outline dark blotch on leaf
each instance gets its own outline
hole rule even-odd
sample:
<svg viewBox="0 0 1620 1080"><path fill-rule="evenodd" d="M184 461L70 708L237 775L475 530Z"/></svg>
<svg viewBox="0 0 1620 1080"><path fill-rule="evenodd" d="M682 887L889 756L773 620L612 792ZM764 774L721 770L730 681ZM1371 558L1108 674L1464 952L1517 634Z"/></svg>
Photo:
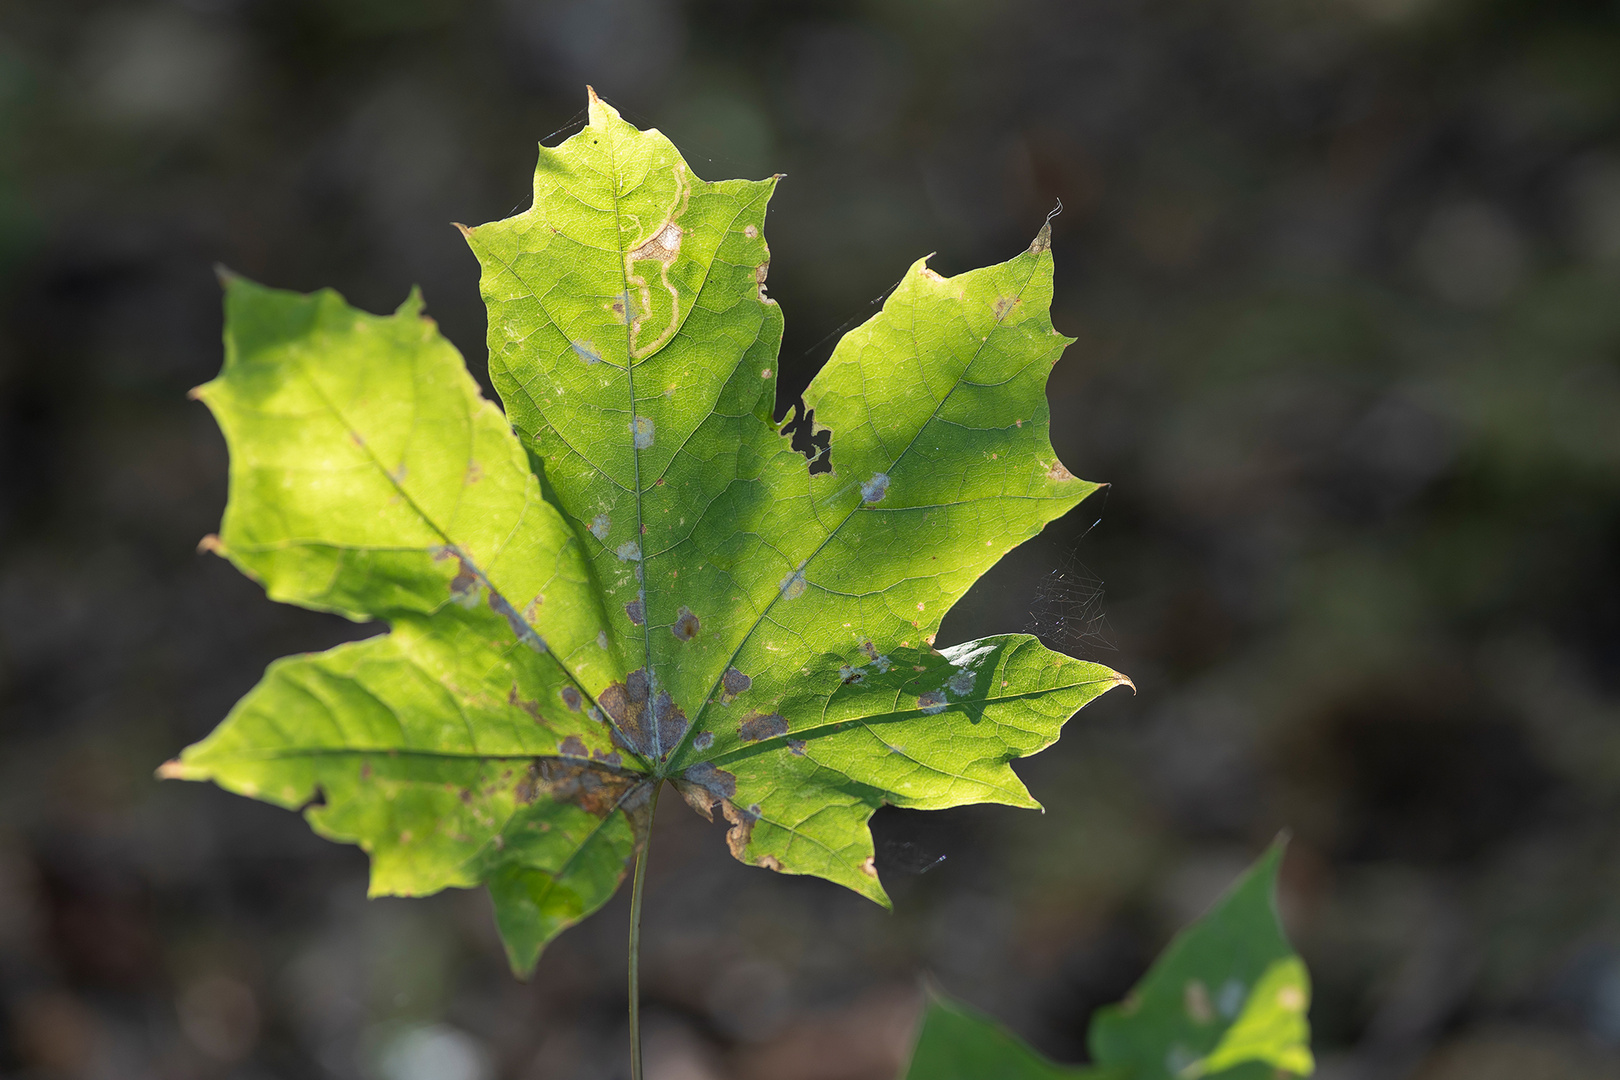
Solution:
<svg viewBox="0 0 1620 1080"><path fill-rule="evenodd" d="M693 612L686 606L681 606L678 616L670 630L678 640L689 641L696 636L700 628L700 622Z"/></svg>
<svg viewBox="0 0 1620 1080"><path fill-rule="evenodd" d="M641 781L589 763L544 758L531 771L557 801L570 803L597 817L605 817L620 805Z"/></svg>
<svg viewBox="0 0 1620 1080"><path fill-rule="evenodd" d="M565 756L577 758L589 758L589 751L581 739L576 735L569 735L559 746L559 753Z"/></svg>
<svg viewBox="0 0 1620 1080"><path fill-rule="evenodd" d="M776 713L764 714L753 712L739 725L738 736L745 741L755 742L785 734L788 730L788 724L782 716Z"/></svg>
<svg viewBox="0 0 1620 1080"><path fill-rule="evenodd" d="M622 735L625 748L642 755L651 754L652 742L646 715L649 696L649 679L645 669L638 669L629 674L625 682L610 684L599 696L599 703Z"/></svg>
<svg viewBox="0 0 1620 1080"><path fill-rule="evenodd" d="M712 808L716 803L727 803L736 793L736 780L734 775L707 762L700 762L689 767L674 781L677 789L687 803L707 820L713 821Z"/></svg>
<svg viewBox="0 0 1620 1080"><path fill-rule="evenodd" d="M561 699L568 708L573 711L580 711L583 699L579 691L574 686L564 686L559 692Z"/></svg>
<svg viewBox="0 0 1620 1080"><path fill-rule="evenodd" d="M735 696L751 688L752 682L750 677L733 667L727 669L722 677L721 684L726 695Z"/></svg>
<svg viewBox="0 0 1620 1080"><path fill-rule="evenodd" d="M728 847L735 858L746 861L745 852L750 841L754 826L760 815L760 807L756 804L746 808L740 808L728 800L722 803L722 809L726 819L732 823L732 827L727 833Z"/></svg>
<svg viewBox="0 0 1620 1080"><path fill-rule="evenodd" d="M479 592L479 577L469 566L466 560L458 556L458 571L449 584L449 591L452 601L462 606L470 608L477 603Z"/></svg>
<svg viewBox="0 0 1620 1080"><path fill-rule="evenodd" d="M659 691L654 705L660 746L666 755L676 747L684 735L689 725L683 710L676 706L667 691Z"/></svg>
<svg viewBox="0 0 1620 1080"><path fill-rule="evenodd" d="M644 625L645 621L644 604L642 600L638 599L625 604L625 609L628 617L633 624L638 625Z"/></svg>
<svg viewBox="0 0 1620 1080"><path fill-rule="evenodd" d="M787 740L786 744L791 753L797 756L804 756L806 752L806 742L802 740Z"/></svg>

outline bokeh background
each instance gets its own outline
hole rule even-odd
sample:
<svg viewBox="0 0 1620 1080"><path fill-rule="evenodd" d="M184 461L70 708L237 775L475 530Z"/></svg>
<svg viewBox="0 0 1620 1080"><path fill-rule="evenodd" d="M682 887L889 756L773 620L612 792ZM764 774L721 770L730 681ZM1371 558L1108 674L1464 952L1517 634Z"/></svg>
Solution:
<svg viewBox="0 0 1620 1080"><path fill-rule="evenodd" d="M667 131L706 179L786 173L769 218L773 294L785 308L784 393L791 396L917 255L947 274L1012 256L1056 205L1057 326L1079 337L1050 385L1055 444L1074 473L1114 484L1007 561L950 616L945 639L1019 629L1132 674L1141 692L1109 694L1021 771L1048 811L882 812L875 824L893 917L824 882L765 874L729 860L719 831L669 803L655 837L645 941L650 1076L659 1080L889 1080L906 1053L924 975L1007 1022L1058 1060L1083 1061L1085 1023L1282 828L1292 829L1283 907L1316 982L1315 1039L1326 1080L1575 1080L1620 1075L1620 9L1610 0L881 0L793 4L711 0L12 0L0 5L0 1074L25 1078L485 1080L624 1076L623 900L561 939L528 985L507 974L482 893L366 902L363 855L313 837L299 817L197 785L156 783L152 768L210 729L273 658L375 631L273 604L220 560L193 551L224 505L225 447L204 409L184 396L220 364L216 261L278 287L336 286L361 307L390 310L414 283L481 379L485 352L475 263L449 222L495 220L527 204L534 144L578 127L587 81L638 123Z"/></svg>

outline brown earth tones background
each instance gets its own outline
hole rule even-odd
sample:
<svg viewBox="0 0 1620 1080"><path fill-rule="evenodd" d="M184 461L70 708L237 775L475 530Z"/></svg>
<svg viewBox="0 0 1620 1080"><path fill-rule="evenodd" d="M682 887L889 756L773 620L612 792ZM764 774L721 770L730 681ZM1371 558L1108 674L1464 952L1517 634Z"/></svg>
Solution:
<svg viewBox="0 0 1620 1080"><path fill-rule="evenodd" d="M413 283L481 378L485 354L476 265L450 221L490 221L526 204L535 142L579 124L587 81L640 125L662 127L706 179L786 172L769 220L773 292L786 312L785 392L803 387L847 319L859 318L921 253L946 274L1012 256L1056 204L1057 326L1079 338L1051 382L1055 443L1074 473L1115 485L1006 561L947 621L944 640L1033 627L1051 644L1129 672L1141 693L1108 695L1021 772L1048 809L879 814L879 866L898 903L893 917L825 882L766 874L731 861L720 833L669 799L657 829L644 942L652 1079L888 1080L904 1055L925 974L1067 1062L1083 1060L1085 1023L1282 828L1292 829L1285 914L1317 983L1313 1017L1324 1080L1576 1080L1620 1075L1620 7L1569 0L893 0L814 4L623 0L9 0L0 19L0 1075L34 1078L537 1080L624 1075L624 897L554 946L529 985L508 975L482 893L367 902L362 853L318 840L295 815L151 772L212 727L272 659L374 631L276 604L195 542L216 527L225 495L225 448L205 410L184 395L220 365L217 262L277 287L335 287L369 310L392 310Z"/></svg>

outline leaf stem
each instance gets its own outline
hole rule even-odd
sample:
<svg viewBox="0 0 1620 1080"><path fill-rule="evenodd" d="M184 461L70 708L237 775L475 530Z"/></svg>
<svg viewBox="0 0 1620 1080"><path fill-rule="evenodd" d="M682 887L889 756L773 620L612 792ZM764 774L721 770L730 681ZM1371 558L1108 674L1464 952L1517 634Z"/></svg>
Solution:
<svg viewBox="0 0 1620 1080"><path fill-rule="evenodd" d="M631 1080L643 1080L642 1046L640 1031L639 984L639 964L641 917L646 870L652 837L652 826L662 785L662 781L656 781L647 816L647 833L637 854L632 890L628 952L628 1010L631 1051Z"/></svg>

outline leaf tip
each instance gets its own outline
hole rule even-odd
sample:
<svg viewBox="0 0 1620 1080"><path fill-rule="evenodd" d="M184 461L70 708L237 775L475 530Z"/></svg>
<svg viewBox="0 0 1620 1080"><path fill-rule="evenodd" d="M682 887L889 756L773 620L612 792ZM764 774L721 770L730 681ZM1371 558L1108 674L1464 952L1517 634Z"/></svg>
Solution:
<svg viewBox="0 0 1620 1080"><path fill-rule="evenodd" d="M162 780L187 778L187 771L180 759L176 758L165 762L158 767L155 771L156 778Z"/></svg>
<svg viewBox="0 0 1620 1080"><path fill-rule="evenodd" d="M223 557L226 552L218 534L210 533L200 539L196 548L197 554L210 553Z"/></svg>
<svg viewBox="0 0 1620 1080"><path fill-rule="evenodd" d="M1128 676L1122 673L1114 672L1114 685L1128 687L1134 696L1137 692L1137 687L1133 680Z"/></svg>
<svg viewBox="0 0 1620 1080"><path fill-rule="evenodd" d="M459 222L450 222L467 241L471 242L473 235L472 230L467 226Z"/></svg>
<svg viewBox="0 0 1620 1080"><path fill-rule="evenodd" d="M1048 221L1041 229L1029 247L1029 253L1037 255L1049 251L1051 247L1051 227Z"/></svg>
<svg viewBox="0 0 1620 1080"><path fill-rule="evenodd" d="M222 263L215 263L214 268L215 275L222 288L227 288L237 281L241 280L241 276Z"/></svg>
<svg viewBox="0 0 1620 1080"><path fill-rule="evenodd" d="M598 127L619 116L618 112L609 104L602 100L593 87L587 84L588 104L587 110L589 126Z"/></svg>

